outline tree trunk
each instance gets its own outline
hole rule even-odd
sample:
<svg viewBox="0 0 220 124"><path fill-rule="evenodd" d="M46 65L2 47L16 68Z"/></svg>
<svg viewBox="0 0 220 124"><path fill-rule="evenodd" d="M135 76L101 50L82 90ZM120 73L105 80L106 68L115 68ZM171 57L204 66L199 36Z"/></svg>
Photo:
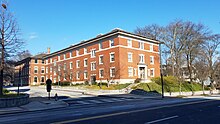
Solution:
<svg viewBox="0 0 220 124"><path fill-rule="evenodd" d="M0 96L3 95L3 68L1 69L0 78Z"/></svg>
<svg viewBox="0 0 220 124"><path fill-rule="evenodd" d="M203 95L205 95L204 86L204 81L202 81L202 85Z"/></svg>

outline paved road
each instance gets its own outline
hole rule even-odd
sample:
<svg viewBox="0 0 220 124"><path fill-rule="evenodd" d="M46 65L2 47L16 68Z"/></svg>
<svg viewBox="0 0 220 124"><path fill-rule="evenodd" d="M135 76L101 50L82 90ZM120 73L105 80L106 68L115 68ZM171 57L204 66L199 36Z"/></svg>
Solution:
<svg viewBox="0 0 220 124"><path fill-rule="evenodd" d="M89 100L94 104L89 104L73 105L66 108L62 108L50 110L31 112L10 114L8 115L0 115L0 123L3 124L8 123L12 124L14 123L18 124L33 123L39 124L50 123L59 123L94 124L118 124L134 124L157 123L195 123L218 122L217 120L220 113L220 100L209 100L195 101L184 99L168 99L164 100L158 99L139 99L129 100L110 102L98 103L93 101L102 101L107 98L93 97L95 98L85 99L84 101ZM187 102L191 101L191 103Z"/></svg>

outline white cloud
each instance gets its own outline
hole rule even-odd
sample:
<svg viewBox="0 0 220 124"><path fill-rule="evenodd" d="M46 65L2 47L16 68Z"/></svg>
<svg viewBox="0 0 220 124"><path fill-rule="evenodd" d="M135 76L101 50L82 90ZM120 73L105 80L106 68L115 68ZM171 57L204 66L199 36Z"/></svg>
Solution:
<svg viewBox="0 0 220 124"><path fill-rule="evenodd" d="M31 32L33 33L29 33L28 37L28 41L29 40L37 39L38 37L37 33L35 32Z"/></svg>

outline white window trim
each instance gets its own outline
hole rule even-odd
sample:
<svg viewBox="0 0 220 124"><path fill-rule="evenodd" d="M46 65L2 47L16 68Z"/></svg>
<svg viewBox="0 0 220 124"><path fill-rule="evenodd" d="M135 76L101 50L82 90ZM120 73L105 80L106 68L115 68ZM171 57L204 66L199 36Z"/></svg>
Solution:
<svg viewBox="0 0 220 124"><path fill-rule="evenodd" d="M73 69L72 65L73 67L73 63L71 61L69 67L70 65L70 69Z"/></svg>
<svg viewBox="0 0 220 124"><path fill-rule="evenodd" d="M91 58L95 58L96 57L95 53L96 55L96 49L91 49ZM95 51L94 53L93 55L93 51Z"/></svg>
<svg viewBox="0 0 220 124"><path fill-rule="evenodd" d="M101 68L99 70L99 78L104 78L104 70L105 69ZM100 71L103 70L103 75L102 77Z"/></svg>
<svg viewBox="0 0 220 124"><path fill-rule="evenodd" d="M114 41L112 38L110 41L109 39L109 47L112 47L115 46ZM111 44L111 42L112 40L114 45L112 46Z"/></svg>
<svg viewBox="0 0 220 124"><path fill-rule="evenodd" d="M79 80L80 78L80 74L78 70L76 73L76 79Z"/></svg>
<svg viewBox="0 0 220 124"><path fill-rule="evenodd" d="M150 64L154 64L154 56L150 56ZM152 58L152 63L151 61Z"/></svg>
<svg viewBox="0 0 220 124"><path fill-rule="evenodd" d="M150 44L150 51L153 51L153 44Z"/></svg>
<svg viewBox="0 0 220 124"><path fill-rule="evenodd" d="M76 56L79 56L79 50L76 50Z"/></svg>
<svg viewBox="0 0 220 124"><path fill-rule="evenodd" d="M36 76L34 76L34 81L33 82L37 83L38 81L38 77ZM37 82L35 82L35 78L37 78Z"/></svg>
<svg viewBox="0 0 220 124"><path fill-rule="evenodd" d="M46 73L48 73L48 67L46 67Z"/></svg>
<svg viewBox="0 0 220 124"><path fill-rule="evenodd" d="M127 39L127 45L129 48L132 48L132 40L131 39ZM129 45L129 44L131 44ZM130 42L130 43L129 43Z"/></svg>
<svg viewBox="0 0 220 124"><path fill-rule="evenodd" d="M41 76L41 78L40 83L42 81L42 77L44 78L44 83L45 81L45 77L44 76Z"/></svg>
<svg viewBox="0 0 220 124"><path fill-rule="evenodd" d="M128 52L128 56L131 55L131 61L129 61L129 57L128 59L128 63L129 62L133 62L133 53L132 52Z"/></svg>
<svg viewBox="0 0 220 124"><path fill-rule="evenodd" d="M100 64L104 64L102 63L101 63L101 59L100 58L104 56L103 55L99 55L99 65Z"/></svg>
<svg viewBox="0 0 220 124"><path fill-rule="evenodd" d="M90 62L91 67L91 71L95 71L96 69L96 62L94 60L94 62ZM93 66L91 66L95 63L95 69L93 69Z"/></svg>
<svg viewBox="0 0 220 124"><path fill-rule="evenodd" d="M114 76L116 75L112 76L111 69L115 68L114 69L116 68L114 67L110 67L110 77L116 77ZM115 71L116 71L116 70L115 69Z"/></svg>
<svg viewBox="0 0 220 124"><path fill-rule="evenodd" d="M85 55L88 51L88 49L86 48L84 48L84 53Z"/></svg>
<svg viewBox="0 0 220 124"><path fill-rule="evenodd" d="M128 77L133 77L134 74L133 73L133 67L128 67ZM132 71L131 75L129 75L129 69L132 70Z"/></svg>
<svg viewBox="0 0 220 124"><path fill-rule="evenodd" d="M139 49L145 50L144 49L144 44L146 44L142 41L139 41ZM143 49L142 47L143 44ZM141 46L141 44L142 44L142 45Z"/></svg>
<svg viewBox="0 0 220 124"><path fill-rule="evenodd" d="M115 52L111 52L109 53L110 55L109 59L110 57L110 63L115 62ZM111 60L111 55L114 54L114 61Z"/></svg>
<svg viewBox="0 0 220 124"><path fill-rule="evenodd" d="M83 62L84 62L84 67L88 67L88 58L85 58ZM85 60L87 60L87 65L85 65Z"/></svg>
<svg viewBox="0 0 220 124"><path fill-rule="evenodd" d="M137 68L134 68L134 76L137 76Z"/></svg>
<svg viewBox="0 0 220 124"><path fill-rule="evenodd" d="M84 73L84 79L88 79L88 71L84 71L83 75ZM87 77L85 77L85 73L87 73Z"/></svg>
<svg viewBox="0 0 220 124"><path fill-rule="evenodd" d="M66 60L66 54L64 52L63 57L63 59Z"/></svg>
<svg viewBox="0 0 220 124"><path fill-rule="evenodd" d="M104 49L100 47L103 46L102 42L100 42L99 45L99 50Z"/></svg>
<svg viewBox="0 0 220 124"><path fill-rule="evenodd" d="M72 56L72 52L73 51L69 52L70 58L74 57Z"/></svg>
<svg viewBox="0 0 220 124"><path fill-rule="evenodd" d="M150 76L153 77L155 76L155 69L154 68L150 68ZM153 70L153 75L151 75L151 70Z"/></svg>
<svg viewBox="0 0 220 124"><path fill-rule="evenodd" d="M145 55L143 54L139 54L139 58L141 56L143 56L143 62L141 62L139 59L139 63L146 63L145 62Z"/></svg>
<svg viewBox="0 0 220 124"><path fill-rule="evenodd" d="M41 74L45 74L45 67L41 67ZM42 73L42 70L44 70L44 73Z"/></svg>
<svg viewBox="0 0 220 124"><path fill-rule="evenodd" d="M34 66L34 74L38 74L38 66ZM37 73L35 73L35 67L37 71Z"/></svg>
<svg viewBox="0 0 220 124"><path fill-rule="evenodd" d="M58 61L60 61L60 55L58 55Z"/></svg>
<svg viewBox="0 0 220 124"><path fill-rule="evenodd" d="M80 60L76 60L76 68L80 68ZM79 63L79 64L78 65L78 63Z"/></svg>

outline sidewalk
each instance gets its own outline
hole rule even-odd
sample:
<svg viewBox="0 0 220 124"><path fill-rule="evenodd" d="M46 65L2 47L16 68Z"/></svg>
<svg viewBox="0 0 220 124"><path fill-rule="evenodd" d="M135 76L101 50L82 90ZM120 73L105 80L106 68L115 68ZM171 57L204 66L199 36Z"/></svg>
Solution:
<svg viewBox="0 0 220 124"><path fill-rule="evenodd" d="M39 97L37 98L30 98L30 102L28 104L18 107L1 108L0 109L0 115L10 114L24 112L39 111L53 109L67 107L68 105L67 103L62 101L62 100L55 101L54 99L48 100L47 98Z"/></svg>

